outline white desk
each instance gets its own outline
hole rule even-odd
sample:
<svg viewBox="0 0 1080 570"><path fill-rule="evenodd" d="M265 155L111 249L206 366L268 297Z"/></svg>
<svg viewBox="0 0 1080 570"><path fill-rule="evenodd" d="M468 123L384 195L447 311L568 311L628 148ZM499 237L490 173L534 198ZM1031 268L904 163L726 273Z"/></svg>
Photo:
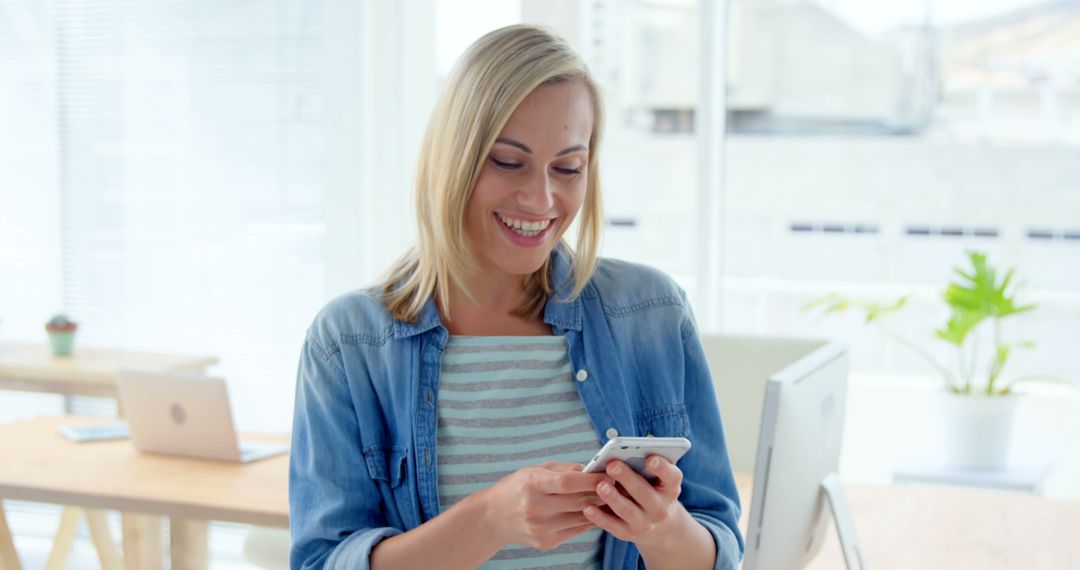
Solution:
<svg viewBox="0 0 1080 570"><path fill-rule="evenodd" d="M859 485L845 485L845 492L858 534L869 564L873 570L1057 570L1080 569L1080 501L1053 500L1024 494L946 487ZM830 523L822 550L805 570L836 570L845 568L835 527ZM745 536L752 492L752 479L747 476L738 476L737 482L744 509L740 524Z"/></svg>
<svg viewBox="0 0 1080 570"><path fill-rule="evenodd" d="M1038 465L1026 466L1014 466L998 471L973 471L959 470L933 464L921 465L915 464L898 468L893 472L893 482L897 484L924 484L969 487L1026 493L1034 495L1042 495L1044 482L1053 470L1054 465L1050 462Z"/></svg>

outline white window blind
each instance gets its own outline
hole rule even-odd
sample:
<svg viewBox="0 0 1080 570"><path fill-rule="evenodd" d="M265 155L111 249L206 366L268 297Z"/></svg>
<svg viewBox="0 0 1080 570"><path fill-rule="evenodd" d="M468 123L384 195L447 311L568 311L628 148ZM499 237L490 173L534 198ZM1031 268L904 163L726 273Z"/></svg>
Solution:
<svg viewBox="0 0 1080 570"><path fill-rule="evenodd" d="M237 422L242 429L289 430L297 358L305 329L324 300L322 183L323 129L322 15L320 2L284 0L254 2L75 0L46 2L0 0L0 338L45 341L42 324L53 313L64 310L80 323L77 345L216 355L222 364L210 372L227 377Z"/></svg>

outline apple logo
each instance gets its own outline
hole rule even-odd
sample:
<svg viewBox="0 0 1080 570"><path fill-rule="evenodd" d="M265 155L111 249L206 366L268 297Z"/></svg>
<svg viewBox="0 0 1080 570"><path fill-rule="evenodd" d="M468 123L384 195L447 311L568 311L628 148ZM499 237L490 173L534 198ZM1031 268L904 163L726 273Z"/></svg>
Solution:
<svg viewBox="0 0 1080 570"><path fill-rule="evenodd" d="M171 416L174 421L177 425L183 425L186 419L186 414L182 406L178 403L173 403L170 409Z"/></svg>

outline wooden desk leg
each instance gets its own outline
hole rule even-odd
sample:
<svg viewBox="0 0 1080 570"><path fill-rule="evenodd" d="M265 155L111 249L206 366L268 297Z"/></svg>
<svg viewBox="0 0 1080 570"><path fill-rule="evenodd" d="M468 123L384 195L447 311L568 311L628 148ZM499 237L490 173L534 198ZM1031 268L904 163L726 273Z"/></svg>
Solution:
<svg viewBox="0 0 1080 570"><path fill-rule="evenodd" d="M53 545L47 564L48 570L62 570L65 566L72 547L80 518L84 515L103 570L120 570L120 560L108 528L104 511L98 510L87 510L70 506L63 509L59 526L55 536Z"/></svg>
<svg viewBox="0 0 1080 570"><path fill-rule="evenodd" d="M208 521L173 517L170 521L171 553L172 570L206 570L208 566L208 535L209 525Z"/></svg>
<svg viewBox="0 0 1080 570"><path fill-rule="evenodd" d="M21 570L21 564L15 550L13 539L7 521L3 506L2 500L0 500L0 570Z"/></svg>
<svg viewBox="0 0 1080 570"><path fill-rule="evenodd" d="M53 546L46 564L46 570L63 570L70 552L79 520L83 514L82 509L68 506L63 508L59 526L54 539Z"/></svg>
<svg viewBox="0 0 1080 570"><path fill-rule="evenodd" d="M121 570L120 558L110 533L104 510L89 509L85 511L88 525L92 540L97 551L102 570Z"/></svg>
<svg viewBox="0 0 1080 570"><path fill-rule="evenodd" d="M158 516L127 513L122 513L123 537L123 561L125 570L161 570L163 566L163 546L162 541L163 519Z"/></svg>

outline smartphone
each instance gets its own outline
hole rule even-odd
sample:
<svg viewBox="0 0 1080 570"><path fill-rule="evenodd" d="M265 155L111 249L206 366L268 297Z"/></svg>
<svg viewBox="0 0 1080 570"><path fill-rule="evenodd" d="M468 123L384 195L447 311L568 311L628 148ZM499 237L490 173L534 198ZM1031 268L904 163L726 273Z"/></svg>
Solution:
<svg viewBox="0 0 1080 570"><path fill-rule="evenodd" d="M655 484L659 480L654 474L646 469L645 464L646 459L653 455L662 456L674 464L690 449L691 444L688 439L680 437L624 437L620 436L609 440L585 467L583 471L587 473L603 472L609 462L616 459L621 460L645 478L651 483Z"/></svg>

